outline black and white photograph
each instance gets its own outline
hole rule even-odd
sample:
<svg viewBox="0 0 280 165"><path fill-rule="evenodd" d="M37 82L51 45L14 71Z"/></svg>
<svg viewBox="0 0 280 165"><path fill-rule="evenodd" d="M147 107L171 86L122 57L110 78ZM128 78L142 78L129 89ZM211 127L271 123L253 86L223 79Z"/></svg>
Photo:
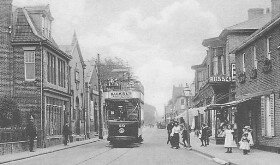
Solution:
<svg viewBox="0 0 280 165"><path fill-rule="evenodd" d="M0 0L0 165L280 165L280 0Z"/></svg>

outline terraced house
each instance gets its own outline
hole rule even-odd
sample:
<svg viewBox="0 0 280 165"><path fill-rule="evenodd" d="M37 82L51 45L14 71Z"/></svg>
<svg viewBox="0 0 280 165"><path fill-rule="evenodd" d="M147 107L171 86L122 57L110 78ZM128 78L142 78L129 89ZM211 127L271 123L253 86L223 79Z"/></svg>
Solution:
<svg viewBox="0 0 280 165"><path fill-rule="evenodd" d="M232 52L236 54L236 67L238 82L237 80L236 97L237 100L247 100L237 107L240 125L249 125L253 127L253 138L258 148L280 153L280 86L279 88L280 80L280 61L279 57L280 39L280 15L278 14L280 10L280 0L273 0L272 17L273 19L267 24L253 34L236 49Z"/></svg>
<svg viewBox="0 0 280 165"><path fill-rule="evenodd" d="M18 8L12 7L12 0L0 0L1 23L4 20L1 26L1 49L0 55L1 59L1 75L6 75L1 77L1 92L2 95L9 95L15 99L19 106L22 118L22 125L24 126L31 114L34 117L36 126L38 130L38 146L45 147L57 144L62 142L62 127L65 121L70 121L70 103L71 101L69 77L69 62L72 57L60 49L52 37L52 23L54 19L51 14L49 6L37 6Z"/></svg>

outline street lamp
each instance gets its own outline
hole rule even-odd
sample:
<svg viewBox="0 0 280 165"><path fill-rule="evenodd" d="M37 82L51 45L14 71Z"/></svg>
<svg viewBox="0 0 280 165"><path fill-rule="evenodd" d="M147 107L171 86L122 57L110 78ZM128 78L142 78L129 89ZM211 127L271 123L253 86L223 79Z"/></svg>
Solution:
<svg viewBox="0 0 280 165"><path fill-rule="evenodd" d="M191 95L191 91L189 86L187 82L186 85L183 91L184 93L184 95L186 100L185 104L186 114L187 121L186 122L189 126L189 111L188 113L189 107L189 100Z"/></svg>

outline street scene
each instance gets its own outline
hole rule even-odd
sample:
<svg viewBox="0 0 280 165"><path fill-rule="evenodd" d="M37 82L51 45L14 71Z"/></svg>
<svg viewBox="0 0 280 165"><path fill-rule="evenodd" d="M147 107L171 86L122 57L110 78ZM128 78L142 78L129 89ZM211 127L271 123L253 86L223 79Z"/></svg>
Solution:
<svg viewBox="0 0 280 165"><path fill-rule="evenodd" d="M146 164L194 164L275 165L280 163L280 30L280 0L157 0L0 0L0 164L42 165L67 164L133 165Z"/></svg>

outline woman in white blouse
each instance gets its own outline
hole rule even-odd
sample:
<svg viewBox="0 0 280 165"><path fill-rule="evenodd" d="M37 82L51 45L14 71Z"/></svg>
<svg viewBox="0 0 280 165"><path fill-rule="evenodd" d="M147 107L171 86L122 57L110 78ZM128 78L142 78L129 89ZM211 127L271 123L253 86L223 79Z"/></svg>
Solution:
<svg viewBox="0 0 280 165"><path fill-rule="evenodd" d="M176 121L175 120L174 127L173 126L172 131L170 135L172 138L173 143L171 144L173 144L172 147L173 148L175 147L177 150L179 147L179 134L181 130L181 127L180 127L178 122Z"/></svg>

